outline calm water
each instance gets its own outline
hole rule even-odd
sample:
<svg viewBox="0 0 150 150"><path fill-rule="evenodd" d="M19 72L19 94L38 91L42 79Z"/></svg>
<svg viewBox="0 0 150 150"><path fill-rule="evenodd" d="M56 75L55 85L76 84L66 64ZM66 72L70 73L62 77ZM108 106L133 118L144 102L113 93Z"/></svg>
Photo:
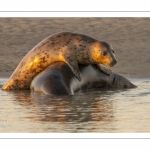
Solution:
<svg viewBox="0 0 150 150"><path fill-rule="evenodd" d="M129 79L139 87L135 89L125 90L92 91L83 93L79 93L73 96L57 97L50 98L50 97L40 94L33 94L28 91L4 91L0 90L0 132L65 132L81 132L79 133L88 132L150 132L150 79ZM0 85L2 85L8 79L0 79Z"/></svg>

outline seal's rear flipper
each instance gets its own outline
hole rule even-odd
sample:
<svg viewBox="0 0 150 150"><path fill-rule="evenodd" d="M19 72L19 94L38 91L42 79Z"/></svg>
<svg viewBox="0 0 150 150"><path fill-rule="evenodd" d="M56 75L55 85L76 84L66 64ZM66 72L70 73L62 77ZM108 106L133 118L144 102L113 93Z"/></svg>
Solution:
<svg viewBox="0 0 150 150"><path fill-rule="evenodd" d="M97 66L97 68L107 75L109 75L109 77L112 73L112 71L105 66L106 65L100 64L95 65Z"/></svg>

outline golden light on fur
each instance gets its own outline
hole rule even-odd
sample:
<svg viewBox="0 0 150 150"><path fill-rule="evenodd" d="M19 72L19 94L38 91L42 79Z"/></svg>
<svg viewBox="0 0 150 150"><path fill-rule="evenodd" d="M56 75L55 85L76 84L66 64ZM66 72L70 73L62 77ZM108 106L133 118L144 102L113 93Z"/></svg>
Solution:
<svg viewBox="0 0 150 150"><path fill-rule="evenodd" d="M101 64L99 63L109 66L115 64L115 62L113 62L115 59L114 55L110 54L111 52L112 54L111 48L109 44L105 42L101 42L88 36L80 34L68 32L61 32L63 33L58 33L51 36L43 40L36 46L23 58L21 62L17 67L9 79L6 83L2 88L3 89L29 89L32 79L47 67L52 64L59 61L63 61L69 65L73 73L80 82L82 78L82 76L78 67L78 63L85 64ZM108 55L104 55L104 51L108 51Z"/></svg>

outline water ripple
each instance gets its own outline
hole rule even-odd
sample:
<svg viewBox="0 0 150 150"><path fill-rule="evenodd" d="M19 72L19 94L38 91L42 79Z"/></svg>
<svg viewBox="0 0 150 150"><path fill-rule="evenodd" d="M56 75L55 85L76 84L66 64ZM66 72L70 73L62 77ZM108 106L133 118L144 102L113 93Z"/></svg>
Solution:
<svg viewBox="0 0 150 150"><path fill-rule="evenodd" d="M130 80L139 87L134 89L120 90L116 90L90 91L82 93L81 92L77 93L73 96L54 97L50 97L43 94L34 94L29 91L4 91L0 90L0 98L1 102L0 109L0 126L4 128L0 128L0 132L150 132L149 123L150 125L150 79L132 79ZM0 79L0 85L7 81L3 79ZM4 120L8 122L4 124Z"/></svg>

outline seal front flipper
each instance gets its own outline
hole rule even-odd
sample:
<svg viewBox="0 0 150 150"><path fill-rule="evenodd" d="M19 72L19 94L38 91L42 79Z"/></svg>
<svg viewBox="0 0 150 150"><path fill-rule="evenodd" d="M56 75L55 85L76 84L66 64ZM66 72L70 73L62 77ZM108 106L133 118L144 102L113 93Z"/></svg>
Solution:
<svg viewBox="0 0 150 150"><path fill-rule="evenodd" d="M80 81L81 81L82 77L82 76L78 67L78 61L76 60L69 59L69 61L68 59L66 63L68 64L76 78Z"/></svg>
<svg viewBox="0 0 150 150"><path fill-rule="evenodd" d="M97 66L96 64L97 68L107 75L111 75L112 74L111 70L106 67L105 65L101 64L97 64Z"/></svg>

